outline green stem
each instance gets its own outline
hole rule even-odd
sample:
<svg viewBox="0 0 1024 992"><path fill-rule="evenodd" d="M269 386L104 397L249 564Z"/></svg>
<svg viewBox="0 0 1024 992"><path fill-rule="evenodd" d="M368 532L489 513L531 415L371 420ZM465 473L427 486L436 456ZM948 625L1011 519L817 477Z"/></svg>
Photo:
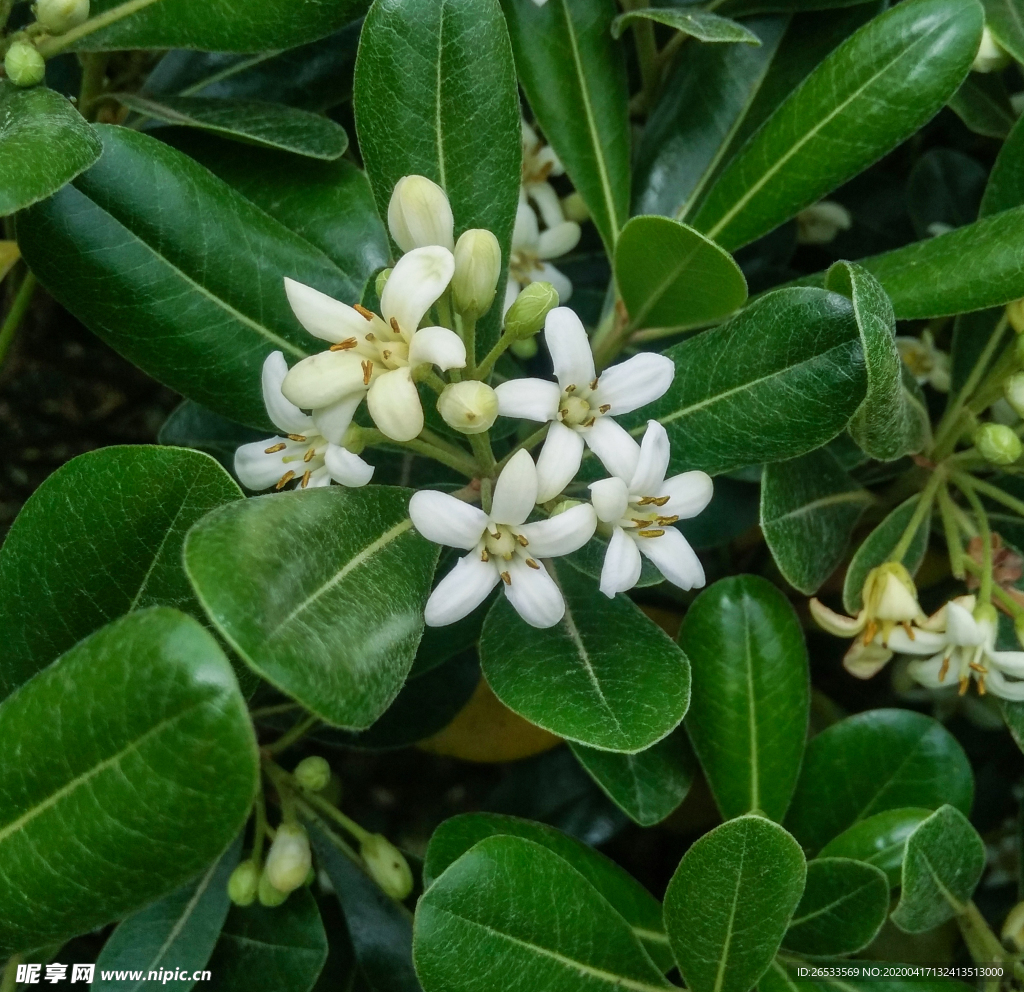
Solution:
<svg viewBox="0 0 1024 992"><path fill-rule="evenodd" d="M479 468L479 474L481 478L493 476L496 462L491 445L488 431L477 434L467 436L475 454Z"/></svg>
<svg viewBox="0 0 1024 992"><path fill-rule="evenodd" d="M288 731L270 745L263 749L266 754L278 754L302 739L311 729L321 722L318 716L310 714L300 720Z"/></svg>
<svg viewBox="0 0 1024 992"><path fill-rule="evenodd" d="M461 316L461 336L465 344L467 356L465 374L472 378L486 378L478 374L476 363L476 318Z"/></svg>
<svg viewBox="0 0 1024 992"><path fill-rule="evenodd" d="M2 983L0 983L0 992L15 992L16 986L16 978L18 965L22 963L23 957L21 954L14 954L8 960L4 970Z"/></svg>
<svg viewBox="0 0 1024 992"><path fill-rule="evenodd" d="M498 462L495 470L498 475L507 464L513 456L522 450L531 450L543 441L546 437L550 423L549 421L532 434L522 441L511 451Z"/></svg>
<svg viewBox="0 0 1024 992"><path fill-rule="evenodd" d="M422 381L426 383L433 391L439 395L443 392L447 384L437 373L430 371L422 376Z"/></svg>
<svg viewBox="0 0 1024 992"><path fill-rule="evenodd" d="M265 758L263 765L264 769L276 788L281 805L282 817L285 822L294 822L296 818L296 809L295 792L297 787L292 778L286 770Z"/></svg>
<svg viewBox="0 0 1024 992"><path fill-rule="evenodd" d="M910 520L898 543L889 556L888 561L902 563L905 556L922 522L930 511L943 478L942 474L936 470L931 476L921 493L918 503Z"/></svg>
<svg viewBox="0 0 1024 992"><path fill-rule="evenodd" d="M251 859L258 866L262 866L263 849L267 832L267 825L266 804L262 781L262 776L258 776L257 792L254 805L255 809L254 835Z"/></svg>
<svg viewBox="0 0 1024 992"><path fill-rule="evenodd" d="M13 9L14 0L0 0L0 31L2 31L6 26L8 20Z"/></svg>
<svg viewBox="0 0 1024 992"><path fill-rule="evenodd" d="M79 112L89 121L94 120L96 105L104 95L109 54L104 52L97 53L84 53L81 57L83 68L83 73L78 102Z"/></svg>
<svg viewBox="0 0 1024 992"><path fill-rule="evenodd" d="M973 477L960 473L954 473L953 480L970 504L976 518L982 547L983 562L980 577L979 599L982 604L991 603L993 584L993 553L990 527L987 514L975 490Z"/></svg>
<svg viewBox="0 0 1024 992"><path fill-rule="evenodd" d="M430 443L416 439L406 442L402 442L400 446L413 452L436 460L470 479L475 478L477 470L475 462L467 455L456 457ZM389 442L394 445L398 442Z"/></svg>
<svg viewBox="0 0 1024 992"><path fill-rule="evenodd" d="M159 0L130 0L89 19L79 26L59 36L49 38L37 46L41 54L48 59L70 48L82 39L97 31L109 26L150 6Z"/></svg>
<svg viewBox="0 0 1024 992"><path fill-rule="evenodd" d="M250 718L255 720L263 717L275 715L291 711L300 708L300 704L296 703L285 703L257 708L250 711Z"/></svg>
<svg viewBox="0 0 1024 992"><path fill-rule="evenodd" d="M969 901L956 916L962 936L974 962L978 964L988 964L1003 963L1012 968L1015 977L1019 980L1024 976L1024 965L1015 959L1002 945L973 901ZM986 982L986 990L990 986Z"/></svg>
<svg viewBox="0 0 1024 992"><path fill-rule="evenodd" d="M361 844L371 836L370 832L344 814L338 809L320 796L300 789L300 794L304 802L319 810L333 819Z"/></svg>
<svg viewBox="0 0 1024 992"><path fill-rule="evenodd" d="M997 487L972 476L971 483L972 488L1009 508L1024 518L1024 502L1015 498Z"/></svg>
<svg viewBox="0 0 1024 992"><path fill-rule="evenodd" d="M947 484L943 483L938 492L938 500L947 546L951 570L954 577L961 580L965 577L964 552L959 529L957 523L952 500L949 493Z"/></svg>
<svg viewBox="0 0 1024 992"><path fill-rule="evenodd" d="M647 112L652 105L660 85L660 61L656 42L653 22L647 18L639 18L631 23L641 76L642 89L637 98L637 105L642 112ZM648 5L646 0L623 0L622 6L625 11L641 9Z"/></svg>
<svg viewBox="0 0 1024 992"><path fill-rule="evenodd" d="M0 329L0 368L2 365L19 328L30 306L37 284L37 279L30 270L24 277L15 297L10 310Z"/></svg>
<svg viewBox="0 0 1024 992"><path fill-rule="evenodd" d="M473 377L480 380L486 380L498 359L516 340L514 336L503 334L487 355L475 369Z"/></svg>
<svg viewBox="0 0 1024 992"><path fill-rule="evenodd" d="M994 597L1000 601L1006 611L1015 619L1024 615L1024 606L1016 601L1007 591L996 583L993 587ZM982 567L969 557L964 557L964 564L968 572L980 576L982 572Z"/></svg>

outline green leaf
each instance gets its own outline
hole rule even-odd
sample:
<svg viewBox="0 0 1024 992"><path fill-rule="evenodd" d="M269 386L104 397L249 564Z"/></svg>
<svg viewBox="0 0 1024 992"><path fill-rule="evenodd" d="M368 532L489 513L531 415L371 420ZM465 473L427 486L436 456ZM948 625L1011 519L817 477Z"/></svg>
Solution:
<svg viewBox="0 0 1024 992"><path fill-rule="evenodd" d="M119 93L114 95L120 103L144 117L166 124L196 128L246 143L328 161L340 158L348 148L348 138L343 128L327 117L279 104L260 101L192 96L165 96L157 98L137 94Z"/></svg>
<svg viewBox="0 0 1024 992"><path fill-rule="evenodd" d="M30 209L18 222L19 245L31 268L56 299L119 352L163 383L230 419L252 426L269 426L260 385L260 370L267 354L280 349L291 362L320 349L293 316L284 292L283 277L293 275L336 298L355 301L363 289L316 248L278 223L189 158L153 138L124 128L97 126L105 151L99 163L49 200Z"/></svg>
<svg viewBox="0 0 1024 992"><path fill-rule="evenodd" d="M954 320L951 353L951 397L962 391L975 367L981 360L994 334L999 334L1001 341L994 344L986 370L990 368L998 358L1002 349L1014 333L1005 318L1005 311L1002 307L971 313L961 314Z"/></svg>
<svg viewBox="0 0 1024 992"><path fill-rule="evenodd" d="M920 497L915 495L894 509L866 538L855 553L847 569L843 590L844 606L849 614L854 615L863 607L862 591L869 572L874 568L886 562L910 525ZM912 576L916 573L927 549L931 516L930 511L918 525L910 544L902 559L903 564Z"/></svg>
<svg viewBox="0 0 1024 992"><path fill-rule="evenodd" d="M652 416L666 426L672 445L671 472L698 468L715 475L750 465L791 458L821 446L841 432L864 397L865 379L858 328L850 302L837 294L803 289L784 289L761 296L727 323L691 337L664 352L676 362L676 375L668 393L630 420L633 435L641 435Z"/></svg>
<svg viewBox="0 0 1024 992"><path fill-rule="evenodd" d="M449 866L420 899L415 915L413 952L416 970L425 992L460 992L495 987L495 976L499 976L500 988L509 992L568 992L580 989L629 989L639 992L672 988L652 961L626 921L583 875L548 848L521 837L503 835L484 838ZM472 948L472 954L452 953L457 947Z"/></svg>
<svg viewBox="0 0 1024 992"><path fill-rule="evenodd" d="M871 864L883 870L887 875L890 886L894 887L900 884L902 867L907 839L922 821L931 815L932 810L914 807L887 810L859 821L831 840L821 851L821 858L851 858Z"/></svg>
<svg viewBox="0 0 1024 992"><path fill-rule="evenodd" d="M667 971L673 964L664 929L660 903L628 873L600 852L552 827L529 820L492 813L472 813L455 816L441 824L431 837L424 864L424 886L429 889L449 866L483 839L496 835L519 837L543 846L557 855L583 876L626 921L653 959Z"/></svg>
<svg viewBox="0 0 1024 992"><path fill-rule="evenodd" d="M638 20L649 20L669 26L684 34L709 43L741 43L761 45L759 37L742 25L725 17L701 11L689 12L677 9L652 7L632 10L615 18L611 28L612 38L619 39L627 25Z"/></svg>
<svg viewBox="0 0 1024 992"><path fill-rule="evenodd" d="M66 98L43 86L21 90L5 80L0 81L0 217L11 214L50 196L96 162L103 150L96 133Z"/></svg>
<svg viewBox="0 0 1024 992"><path fill-rule="evenodd" d="M310 992L323 967L328 953L327 939L316 903L308 889L302 888L291 894L283 905L271 908L255 904L244 908L233 906L208 966L219 992L251 992L256 986L277 992Z"/></svg>
<svg viewBox="0 0 1024 992"><path fill-rule="evenodd" d="M234 456L239 446L266 438L265 432L242 426L204 408L190 400L185 400L174 409L163 423L158 434L158 443L171 447L189 448L204 452L214 458L229 472L233 471Z"/></svg>
<svg viewBox="0 0 1024 992"><path fill-rule="evenodd" d="M679 727L660 742L637 754L617 754L571 743L570 747L581 764L609 798L637 824L647 827L657 824L670 815L682 802L689 791L696 769L696 760L684 730Z"/></svg>
<svg viewBox="0 0 1024 992"><path fill-rule="evenodd" d="M536 119L588 209L610 257L614 255L617 238L628 217L630 196L630 162L629 97L624 48L612 40L611 27L618 11L614 0L553 0L539 7L533 0L502 0L514 50L519 79Z"/></svg>
<svg viewBox="0 0 1024 992"><path fill-rule="evenodd" d="M863 512L873 501L871 494L854 482L831 452L823 448L796 459L765 465L762 478L760 523L766 542L781 573L788 583L807 596L815 593L841 562L854 529Z"/></svg>
<svg viewBox="0 0 1024 992"><path fill-rule="evenodd" d="M839 9L859 5L865 5L871 0L725 0L721 9L725 10L729 16L737 16L768 12L813 12Z"/></svg>
<svg viewBox="0 0 1024 992"><path fill-rule="evenodd" d="M698 326L716 321L738 310L747 299L746 282L742 272L729 254L695 230L668 218L647 216L632 218L622 231L615 252L615 276L633 328Z"/></svg>
<svg viewBox="0 0 1024 992"><path fill-rule="evenodd" d="M823 974L828 974L835 968L847 970L834 972L828 977L807 977L808 961L780 954L758 984L759 992L794 992L808 990L812 992L906 992L970 992L975 986L943 977L923 978L901 977L922 973L923 969L912 964L903 965L889 961L869 961L858 958L854 963L844 958L817 960L813 963L823 965ZM850 971L854 969L865 969L862 975ZM897 977L878 977L884 975L901 976Z"/></svg>
<svg viewBox="0 0 1024 992"><path fill-rule="evenodd" d="M863 862L842 857L822 857L808 863L805 889L783 941L783 946L788 950L810 955L839 955L857 952L871 943L885 921L889 906L889 886L885 873L878 868Z"/></svg>
<svg viewBox="0 0 1024 992"><path fill-rule="evenodd" d="M776 587L758 576L737 576L718 581L699 596L686 612L679 638L694 670L692 702L685 724L719 809L726 819L750 812L759 812L775 820L781 820L793 794L804 749L809 717L809 680L807 655L802 630L791 605Z"/></svg>
<svg viewBox="0 0 1024 992"><path fill-rule="evenodd" d="M725 169L694 218L693 225L730 250L750 242L778 226L872 164L914 132L938 112L963 81L976 54L983 25L982 9L975 0L908 0L870 22L825 59L800 87L786 100Z"/></svg>
<svg viewBox="0 0 1024 992"><path fill-rule="evenodd" d="M0 740L17 742L17 759L0 764L0 905L0 956L68 938L96 928L137 909L186 881L220 855L245 823L255 792L258 762L252 726L229 664L211 635L190 618L164 607L123 617L82 641L0 704Z"/></svg>
<svg viewBox="0 0 1024 992"><path fill-rule="evenodd" d="M987 137L1002 139L1006 138L1017 119L1004 84L997 74L985 74L971 73L947 104L970 130Z"/></svg>
<svg viewBox="0 0 1024 992"><path fill-rule="evenodd" d="M550 568L565 597L565 616L554 628L536 629L520 618L504 595L496 600L485 621L479 648L483 674L502 703L529 721L564 738L604 750L635 754L662 739L680 723L688 706L690 690L689 664L683 652L624 595L609 601L599 593L596 582L559 561Z"/></svg>
<svg viewBox="0 0 1024 992"><path fill-rule="evenodd" d="M984 218L1000 212L1024 205L1024 121L1015 124L1008 136L997 157L989 176L982 200L979 216Z"/></svg>
<svg viewBox="0 0 1024 992"><path fill-rule="evenodd" d="M412 665L423 628L423 611L439 549L415 533L407 514L409 490L369 485L360 489L332 487L258 497L234 504L204 518L188 535L185 550L186 571L209 618L242 658L269 682L330 724L358 730L370 726L395 699Z"/></svg>
<svg viewBox="0 0 1024 992"><path fill-rule="evenodd" d="M816 850L851 827L881 812L911 806L934 809L948 802L967 813L973 798L973 778L967 757L955 739L935 719L907 710L877 709L846 718L812 738L807 745L803 766L785 824L805 847Z"/></svg>
<svg viewBox="0 0 1024 992"><path fill-rule="evenodd" d="M921 933L932 929L964 911L984 870L986 859L984 842L960 810L950 805L944 805L921 823L908 839L903 866L901 899L891 918L896 925L907 933Z"/></svg>
<svg viewBox="0 0 1024 992"><path fill-rule="evenodd" d="M25 504L0 551L0 623L4 630L5 647L0 664L0 699L16 688L88 634L125 613L155 605L171 606L203 619L203 613L193 594L180 562L186 531L211 509L242 498L240 489L212 458L198 452L152 446L134 445L105 448L76 457L49 476Z"/></svg>
<svg viewBox="0 0 1024 992"><path fill-rule="evenodd" d="M90 988L96 992L138 992L150 971L182 971L190 975L205 967L218 940L230 906L227 885L232 872L239 862L243 838L239 836L226 853L198 878L124 920L109 937L96 961L96 977ZM190 979L163 983L173 992L188 992L196 983ZM139 972L140 979L104 978L103 972Z"/></svg>
<svg viewBox="0 0 1024 992"><path fill-rule="evenodd" d="M803 853L797 843L782 827L762 817L750 815L728 821L700 838L687 851L669 884L665 898L665 921L672 947L687 987L695 992L749 992L772 961L803 891L806 871Z"/></svg>
<svg viewBox="0 0 1024 992"><path fill-rule="evenodd" d="M999 45L1004 49L1018 62L1024 62L1024 13L1018 0L982 0L985 13L985 21Z"/></svg>

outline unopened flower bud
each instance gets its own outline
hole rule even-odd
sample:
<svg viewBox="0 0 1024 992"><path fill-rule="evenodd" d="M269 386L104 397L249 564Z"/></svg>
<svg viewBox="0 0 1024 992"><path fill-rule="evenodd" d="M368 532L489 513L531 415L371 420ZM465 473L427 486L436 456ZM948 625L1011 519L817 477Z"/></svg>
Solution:
<svg viewBox="0 0 1024 992"><path fill-rule="evenodd" d="M529 338L538 333L543 327L548 313L559 305L559 295L552 284L538 281L529 284L520 293L505 316L505 328L507 333L521 340Z"/></svg>
<svg viewBox="0 0 1024 992"><path fill-rule="evenodd" d="M1004 394L1007 401L1013 409L1019 416L1024 417L1024 372L1020 372L1011 376L1004 384Z"/></svg>
<svg viewBox="0 0 1024 992"><path fill-rule="evenodd" d="M327 761L322 756L311 756L302 760L296 767L293 774L300 786L312 792L319 792L325 788L331 779L331 770Z"/></svg>
<svg viewBox="0 0 1024 992"><path fill-rule="evenodd" d="M451 284L455 305L458 311L473 320L488 312L492 304L501 268L501 249L493 233L484 229L473 229L465 231L460 237L455 248L455 271Z"/></svg>
<svg viewBox="0 0 1024 992"><path fill-rule="evenodd" d="M35 7L35 13L38 21L51 35L61 35L85 22L89 18L90 10L90 0L37 0Z"/></svg>
<svg viewBox="0 0 1024 992"><path fill-rule="evenodd" d="M515 356L523 360L529 360L536 356L539 351L535 335L526 339L516 340L511 344L510 349Z"/></svg>
<svg viewBox="0 0 1024 992"><path fill-rule="evenodd" d="M284 822L279 826L268 854L264 874L275 889L287 894L302 885L311 865L311 853L308 838L305 830L300 824Z"/></svg>
<svg viewBox="0 0 1024 992"><path fill-rule="evenodd" d="M412 175L402 178L396 185L388 208L388 225L395 242L405 252L422 247L436 245L446 248L450 251L454 249L454 219L448 198L440 186L423 176Z"/></svg>
<svg viewBox="0 0 1024 992"><path fill-rule="evenodd" d="M573 192L561 201L563 212L566 219L582 224L590 218L590 213L581 195L577 192Z"/></svg>
<svg viewBox="0 0 1024 992"><path fill-rule="evenodd" d="M581 505L582 501L573 499L564 499L555 505L548 517L554 517L559 515L576 506Z"/></svg>
<svg viewBox="0 0 1024 992"><path fill-rule="evenodd" d="M361 854L371 875L384 892L395 899L401 900L406 898L413 889L413 879L411 871L402 853L383 836L379 834L368 836L361 844Z"/></svg>
<svg viewBox="0 0 1024 992"><path fill-rule="evenodd" d="M264 870L260 877L258 888L258 895L259 903L266 907L275 907L284 903L291 892L283 892L276 888L270 881L266 870Z"/></svg>
<svg viewBox="0 0 1024 992"><path fill-rule="evenodd" d="M1018 335L1024 334L1024 299L1019 299L1006 305L1006 314L1009 322Z"/></svg>
<svg viewBox="0 0 1024 992"><path fill-rule="evenodd" d="M863 600L868 616L877 621L893 623L911 622L923 616L917 597L916 588L906 567L897 562L887 562L869 571L862 592Z"/></svg>
<svg viewBox="0 0 1024 992"><path fill-rule="evenodd" d="M46 68L45 61L42 56L32 44L22 41L15 41L9 48L5 57L4 66L7 76L16 86L25 88L35 86L44 81Z"/></svg>
<svg viewBox="0 0 1024 992"><path fill-rule="evenodd" d="M477 434L488 430L494 423L498 414L498 402L496 392L488 384L475 380L467 380L447 385L438 399L437 410L448 425L464 434Z"/></svg>
<svg viewBox="0 0 1024 992"><path fill-rule="evenodd" d="M1019 952L1024 952L1024 901L1015 905L1007 916L1002 928L1001 935L1003 941L1011 945Z"/></svg>
<svg viewBox="0 0 1024 992"><path fill-rule="evenodd" d="M1006 51L996 41L989 27L985 25L978 51L971 66L971 70L981 73L989 73L1003 69L1009 64L1010 58Z"/></svg>
<svg viewBox="0 0 1024 992"><path fill-rule="evenodd" d="M256 864L251 860L247 860L240 863L231 874L227 885L229 897L232 903L244 907L252 904L256 898L259 886L260 872Z"/></svg>
<svg viewBox="0 0 1024 992"><path fill-rule="evenodd" d="M387 268L380 271L377 275L375 281L375 290L378 298L382 296L388 280L393 272L393 268Z"/></svg>
<svg viewBox="0 0 1024 992"><path fill-rule="evenodd" d="M804 209L797 214L797 242L803 244L827 244L834 240L839 232L849 230L852 225L852 217L847 209L835 201L823 200Z"/></svg>
<svg viewBox="0 0 1024 992"><path fill-rule="evenodd" d="M987 423L980 426L974 434L973 441L979 452L986 461L996 465L1009 465L1017 461L1022 453L1022 442L1015 432L1005 425L994 423Z"/></svg>

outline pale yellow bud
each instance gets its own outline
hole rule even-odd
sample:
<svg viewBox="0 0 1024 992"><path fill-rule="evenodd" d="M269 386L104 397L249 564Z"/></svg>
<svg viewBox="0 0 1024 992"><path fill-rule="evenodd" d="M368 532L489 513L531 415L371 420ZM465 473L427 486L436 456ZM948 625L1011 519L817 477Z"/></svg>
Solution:
<svg viewBox="0 0 1024 992"><path fill-rule="evenodd" d="M388 208L388 224L393 238L404 253L417 248L435 245L446 248L450 251L454 249L454 221L450 203L443 189L424 176L412 175L402 178L396 185Z"/></svg>
<svg viewBox="0 0 1024 992"><path fill-rule="evenodd" d="M488 430L495 422L498 412L498 402L496 392L488 385L475 379L447 385L439 397L437 404L437 410L448 425L464 434L477 434Z"/></svg>
<svg viewBox="0 0 1024 992"><path fill-rule="evenodd" d="M488 311L492 304L501 268L501 250L494 233L483 229L473 229L465 232L460 236L455 248L455 270L451 285L456 309L464 315L472 319L477 319Z"/></svg>
<svg viewBox="0 0 1024 992"><path fill-rule="evenodd" d="M324 789L331 779L331 770L327 761L322 756L311 756L304 759L296 767L293 774L300 786L312 792L319 792Z"/></svg>
<svg viewBox="0 0 1024 992"><path fill-rule="evenodd" d="M562 208L566 219L582 224L590 218L590 213L582 196L577 192L573 192L561 201Z"/></svg>
<svg viewBox="0 0 1024 992"><path fill-rule="evenodd" d="M1004 394L1007 401L1013 409L1019 416L1024 417L1024 372L1019 372L1010 377L1004 384Z"/></svg>
<svg viewBox="0 0 1024 992"><path fill-rule="evenodd" d="M50 34L57 35L63 34L85 22L89 18L90 10L90 0L38 0L34 7L37 20Z"/></svg>
<svg viewBox="0 0 1024 992"><path fill-rule="evenodd" d="M44 81L46 68L44 59L32 44L22 41L15 41L8 50L5 57L4 66L7 76L14 85L24 88L33 87Z"/></svg>
<svg viewBox="0 0 1024 992"><path fill-rule="evenodd" d="M521 340L529 338L538 333L543 328L548 312L559 305L559 294L549 282L531 282L519 294L505 316L505 329L508 334Z"/></svg>
<svg viewBox="0 0 1024 992"><path fill-rule="evenodd" d="M1010 465L1018 460L1022 453L1022 442L1013 429L1003 424L987 423L979 427L973 437L974 444L984 459L995 465Z"/></svg>
<svg viewBox="0 0 1024 992"><path fill-rule="evenodd" d="M510 349L515 356L523 360L529 360L536 356L539 351L535 335L531 337L514 341L510 347Z"/></svg>
<svg viewBox="0 0 1024 992"><path fill-rule="evenodd" d="M877 621L897 623L909 622L923 617L913 581L905 567L898 562L887 562L869 572L862 593L867 616Z"/></svg>
<svg viewBox="0 0 1024 992"><path fill-rule="evenodd" d="M1024 299L1019 299L1006 305L1006 315L1011 325L1018 334L1024 334Z"/></svg>
<svg viewBox="0 0 1024 992"><path fill-rule="evenodd" d="M386 268L377 274L375 281L375 290L378 298L382 296L388 280L393 271L393 268Z"/></svg>
<svg viewBox="0 0 1024 992"><path fill-rule="evenodd" d="M972 71L983 73L989 73L1003 69L1010 63L1010 57L995 39L987 24L984 29L978 51L971 66Z"/></svg>
<svg viewBox="0 0 1024 992"><path fill-rule="evenodd" d="M401 900L406 898L413 889L413 876L406 860L400 851L383 836L378 834L368 836L361 844L361 854L370 874L385 893L395 899Z"/></svg>
<svg viewBox="0 0 1024 992"><path fill-rule="evenodd" d="M235 904L241 906L247 906L252 904L256 898L259 886L260 874L258 867L251 859L240 863L233 872L228 881L228 892L230 900Z"/></svg>
<svg viewBox="0 0 1024 992"><path fill-rule="evenodd" d="M271 885L279 891L287 894L303 884L311 866L311 853L308 838L305 830L300 824L284 822L279 826L268 854L264 873Z"/></svg>

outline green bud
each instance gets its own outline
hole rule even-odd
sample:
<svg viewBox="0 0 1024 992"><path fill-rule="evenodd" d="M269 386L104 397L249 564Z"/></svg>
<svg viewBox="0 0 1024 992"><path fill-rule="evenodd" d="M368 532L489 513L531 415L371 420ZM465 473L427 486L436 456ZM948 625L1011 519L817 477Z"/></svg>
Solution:
<svg viewBox="0 0 1024 992"><path fill-rule="evenodd" d="M387 282L393 272L393 268L387 268L379 272L375 281L375 290L378 298L382 296Z"/></svg>
<svg viewBox="0 0 1024 992"><path fill-rule="evenodd" d="M563 513L581 504L581 500L569 499L564 499L554 506L549 516L554 517Z"/></svg>
<svg viewBox="0 0 1024 992"><path fill-rule="evenodd" d="M1011 376L1004 384L1004 394L1007 401L1013 409L1019 416L1024 417L1024 372L1020 372Z"/></svg>
<svg viewBox="0 0 1024 992"><path fill-rule="evenodd" d="M10 47L5 57L4 66L7 76L16 86L25 88L35 86L44 81L46 68L45 61L41 55L32 44L24 41L15 41Z"/></svg>
<svg viewBox="0 0 1024 992"><path fill-rule="evenodd" d="M974 443L982 457L991 463L997 465L1009 465L1017 461L1022 453L1022 442L1013 430L1005 425L993 423L987 423L980 426L975 433L973 439Z"/></svg>
<svg viewBox="0 0 1024 992"><path fill-rule="evenodd" d="M533 282L523 289L505 316L505 328L507 332L520 340L530 338L542 329L548 312L559 304L558 293L550 283L542 282Z"/></svg>
<svg viewBox="0 0 1024 992"><path fill-rule="evenodd" d="M468 318L476 319L486 313L492 305L501 268L501 250L494 233L484 229L471 229L463 233L456 244L454 253L455 269L451 285L456 310Z"/></svg>
<svg viewBox="0 0 1024 992"><path fill-rule="evenodd" d="M229 897L232 903L244 907L252 904L256 898L259 886L260 874L258 866L251 859L240 863L231 874L227 886Z"/></svg>
<svg viewBox="0 0 1024 992"><path fill-rule="evenodd" d="M294 777L303 788L313 792L319 792L324 789L331 779L331 769L328 763L322 756L311 756L302 760L294 770Z"/></svg>
<svg viewBox="0 0 1024 992"><path fill-rule="evenodd" d="M979 47L971 68L974 72L989 73L1002 70L1010 63L1010 56L996 41L989 27L985 25Z"/></svg>
<svg viewBox="0 0 1024 992"><path fill-rule="evenodd" d="M288 899L289 892L283 892L276 888L269 879L265 869L260 878L258 888L258 898L261 905L268 907L275 907L284 903Z"/></svg>
<svg viewBox="0 0 1024 992"><path fill-rule="evenodd" d="M1006 305L1006 314L1010 324L1018 335L1024 334L1024 299L1019 299ZM1022 347L1018 341L1018 353Z"/></svg>
<svg viewBox="0 0 1024 992"><path fill-rule="evenodd" d="M37 0L34 10L39 23L52 35L61 35L85 22L90 16L90 0Z"/></svg>
<svg viewBox="0 0 1024 992"><path fill-rule="evenodd" d="M449 426L467 435L482 433L493 425L498 415L498 400L495 391L488 384L475 380L467 380L447 385L438 399L437 408L442 418Z"/></svg>
<svg viewBox="0 0 1024 992"><path fill-rule="evenodd" d="M567 220L574 221L581 224L590 219L590 213L581 195L577 192L573 192L561 200L563 212Z"/></svg>
<svg viewBox="0 0 1024 992"><path fill-rule="evenodd" d="M361 854L372 877L386 894L395 899L401 900L406 898L413 889L413 879L411 871L402 853L382 835L376 834L368 837L361 843Z"/></svg>
<svg viewBox="0 0 1024 992"><path fill-rule="evenodd" d="M510 349L515 356L523 360L529 360L536 356L539 351L535 335L525 339L515 341L511 344Z"/></svg>
<svg viewBox="0 0 1024 992"><path fill-rule="evenodd" d="M274 888L287 894L302 885L311 865L311 853L308 839L305 829L297 823L283 822L278 828L267 857L264 874Z"/></svg>

